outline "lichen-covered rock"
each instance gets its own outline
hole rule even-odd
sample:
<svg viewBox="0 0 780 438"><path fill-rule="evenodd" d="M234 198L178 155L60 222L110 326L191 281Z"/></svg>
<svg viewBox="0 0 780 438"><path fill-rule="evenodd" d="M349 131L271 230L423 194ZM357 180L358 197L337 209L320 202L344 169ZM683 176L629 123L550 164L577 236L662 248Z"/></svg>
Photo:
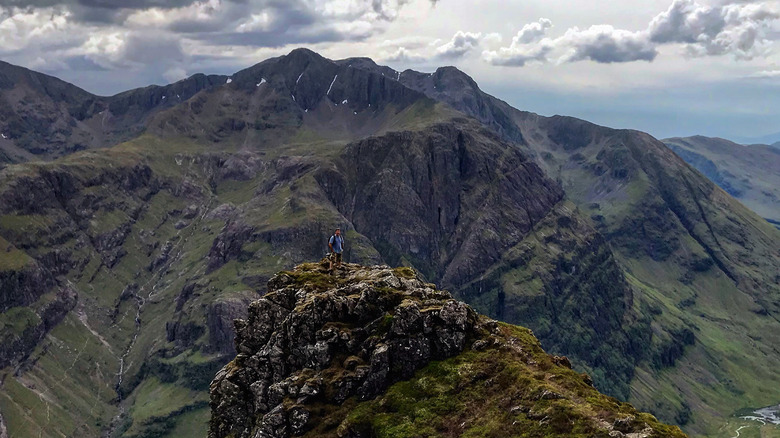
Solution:
<svg viewBox="0 0 780 438"><path fill-rule="evenodd" d="M212 402L215 412L211 436L258 436L281 437L299 434L305 430L311 414L305 405L315 402L339 403L353 396L364 399L375 397L393 383L411 377L415 371L435 359L442 359L455 355L464 349L468 337L473 337L479 320L478 315L468 306L455 300L447 293L436 290L410 270L394 270L388 267L363 268L356 265L348 265L332 274L324 272L325 264L299 266L295 271L279 274L269 281L269 294L250 305L248 319L236 321L236 346L239 356L221 371L212 384ZM287 399L295 401L293 406L284 405ZM220 421L222 414L232 421Z"/></svg>
<svg viewBox="0 0 780 438"><path fill-rule="evenodd" d="M678 428L654 429L655 419L596 392L586 377L573 371L567 358L546 355L528 330L500 324L475 312L472 308L426 282L410 268L368 267L350 264L328 273L328 263L304 264L291 271L279 273L268 282L268 294L250 305L247 320L235 320L237 357L218 373L211 384L210 438L279 438L302 435L352 437L414 435L401 431L378 433L383 428L361 414L348 414L347 407L357 407L354 412L381 410L388 407L387 397L398 402L399 396L388 396L398 382L417 379L437 361L462 360L470 348L476 357L452 377L424 377L427 387L448 388L458 394L473 386L498 389L497 396L473 398L470 403L487 409L500 400L502 412L533 420L540 430L566 435L563 431L602 432L605 437L612 431L639 432L649 428L655 436L683 436ZM505 387L497 383L509 369L523 370L529 376L515 375L516 381ZM437 411L441 421L466 415L468 410ZM597 411L592 409L590 395L602 398ZM585 403L585 409L573 409L571 403ZM467 420L459 428L470 427ZM491 362L500 357L501 365Z"/></svg>

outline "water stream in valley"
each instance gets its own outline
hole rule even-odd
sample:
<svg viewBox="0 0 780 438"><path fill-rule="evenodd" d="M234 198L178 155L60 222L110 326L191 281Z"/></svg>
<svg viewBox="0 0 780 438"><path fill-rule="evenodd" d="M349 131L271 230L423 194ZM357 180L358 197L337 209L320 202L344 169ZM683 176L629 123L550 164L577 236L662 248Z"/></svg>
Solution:
<svg viewBox="0 0 780 438"><path fill-rule="evenodd" d="M740 418L747 420L755 421L760 423L767 424L780 425L780 404L758 409L747 415L741 415Z"/></svg>
<svg viewBox="0 0 780 438"><path fill-rule="evenodd" d="M755 427L763 428L764 426L771 425L780 426L780 404L758 409L745 409L736 414L737 418L747 421L751 424L743 424L736 429L733 436L730 438L740 438L743 429Z"/></svg>

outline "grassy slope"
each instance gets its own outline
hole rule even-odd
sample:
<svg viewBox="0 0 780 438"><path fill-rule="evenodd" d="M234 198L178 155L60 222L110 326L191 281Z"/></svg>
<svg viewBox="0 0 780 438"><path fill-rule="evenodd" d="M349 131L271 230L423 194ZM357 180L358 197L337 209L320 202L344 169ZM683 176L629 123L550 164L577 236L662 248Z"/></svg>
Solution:
<svg viewBox="0 0 780 438"><path fill-rule="evenodd" d="M684 138L673 138L662 140L671 147L682 149L681 157L720 185L746 206L766 218L780 223L780 154L775 147L764 145L743 146L723 139L696 136Z"/></svg>
<svg viewBox="0 0 780 438"><path fill-rule="evenodd" d="M569 199L588 215L597 229L607 236L616 255L635 291L635 307L642 316L651 319L655 332L680 347L679 351L669 350L668 359L659 364L650 358L639 365L632 386L631 401L640 408L654 412L663 420L685 425L689 433L710 436L732 437L736 428L732 415L747 408L756 408L777 403L780 399L778 375L772 370L780 358L777 318L765 315L760 308L777 309L778 291L772 272L778 265L780 235L768 224L719 189L704 181L667 151L663 151L645 140L628 140L624 131L585 129L579 135L584 144L566 148L547 139L547 131L540 131L539 117L523 116L517 120L547 170L561 181ZM718 266L696 263L712 257L720 258L740 280L736 284ZM695 340L693 345L673 336L683 329L690 330ZM675 214L699 210L704 218L680 217ZM677 190L678 198L665 197L663 190ZM677 203L678 212L669 211L670 202ZM768 436L779 436L780 432L771 428ZM689 231L680 220L691 220ZM624 148L632 141L637 149ZM646 149L655 150L654 154L645 154ZM653 156L658 162L643 160ZM613 170L622 171L617 178Z"/></svg>
<svg viewBox="0 0 780 438"><path fill-rule="evenodd" d="M4 369L0 405L12 436L97 436L107 428L125 436L205 436L204 418L208 382L225 359L211 351L205 312L211 304L254 294L258 281L307 257L255 239L244 244L238 259L207 273L207 255L226 220L204 215L218 206L229 204L238 209L230 217L270 235L297 228L313 230L318 239L327 232L328 224L344 222L340 214L324 202L311 177L278 183L274 163L291 157L303 160L327 157L340 151L347 139L324 139L316 134L316 123L305 122L299 129L281 132L287 144L250 152L251 157L264 163L249 181L219 177L217 164L238 151L237 142L229 141L207 147L197 140L177 138L161 139L148 135L110 149L77 153L50 164L9 165L0 176L6 189L22 178L38 178L43 170L70 174L80 189L70 202L90 209L89 219L74 217L71 208L52 208L37 216L0 215L0 235L25 245L30 256L41 256L57 248L71 253L80 263L66 275L79 293L78 314L72 313L38 345L20 371ZM450 111L427 100L403 110L390 109L373 120L378 133L398 129L418 129L449 116ZM131 192L112 183L95 183L98 175L110 174L147 165L159 190L148 191L146 186ZM121 246L125 254L109 268L94 245L83 245L124 226L129 230ZM166 325L177 318L180 324L193 324L196 336L183 350L166 339ZM378 255L365 238L351 231L353 257L375 261ZM10 248L0 259L9 270L24 265L25 256L3 239L0 244ZM173 308L181 289L188 283L196 283L195 292L178 313ZM7 331L24 322L21 310L3 313ZM191 204L202 205L200 213L190 220L181 219L181 211ZM148 268L170 242L169 260L164 265ZM130 284L138 284L135 296L121 294ZM135 318L141 301L140 324L137 339ZM117 372L123 359L122 385L117 386ZM65 236L61 239L43 239L54 232ZM196 194L180 195L184 186Z"/></svg>
<svg viewBox="0 0 780 438"><path fill-rule="evenodd" d="M97 434L117 412L108 407L105 412L84 407L101 405L119 394L97 391L86 396L85 404L70 405L67 390L77 394L84 382L62 380L63 370L73 363L87 376L95 376L91 388L114 388L117 363L131 342L138 299L121 295L124 287L138 282L145 303L141 313L141 334L126 356L125 378L120 389L124 414L115 429L133 434L152 430L173 435L187 426L183 419L203 411L196 398L169 406L178 416L157 421L140 409L151 394L174 381L178 388L201 384L218 360L207 352L209 331L202 325L209 304L255 289L263 278L302 259L303 254L284 250L284 243L264 244L265 237L279 235L321 247L319 240L330 224L345 220L335 210L325 206L311 179L277 181L276 164L285 159L336 155L351 136L318 132L317 110L302 116L302 127L287 126L271 131L214 139L171 137L162 140L148 136L106 151L80 153L51 165L12 166L3 170L1 187L12 180L52 169L64 169L86 185L80 199L98 199L99 206L88 221L77 221L61 210L50 210L41 218L0 216L1 235L16 244L26 241L25 252L36 258L56 247L68 249L87 264L67 275L77 286L86 323L72 315L65 322L92 340L51 333L31 357L30 367L15 378L7 369L7 392L14 391L13 400L3 397L2 412L21 412L13 427L21 431L34 431L47 421L35 417L44 411L63 416L59 424L88 436ZM673 257L659 260L627 244L617 244L617 255L638 295L632 304L641 315L651 318L662 339L669 339L669 328L695 328L697 344L671 366L657 367L648 362L639 369L631 392L641 407L657 411L670 421L687 412L678 395L684 388L698 431L718 429L721 416L746 406L756 407L778 402L774 392L747 381L751 374L734 382L733 389L713 369L735 370L729 375L744 376L744 369L757 369L761 378L777 360L775 323L754 317L749 297L732 286L715 270L692 273L680 263L706 253L699 243L684 236L672 218L674 228L668 235L684 243L672 251ZM551 148L548 171L561 178L577 208L603 232L618 232L620 224L639 213L651 217L658 195L647 196L653 189L650 179L642 171L631 175L630 181L593 176L593 170L579 164L596 165L605 144L595 143L579 153ZM212 208L228 202L240 209L232 218L253 226L264 236L254 236L241 247L239 257L207 274L205 260L225 221L198 216L177 229L180 213L191 201ZM378 133L405 127L418 128L452 113L425 101L393 115L338 114L343 126L370 125ZM112 184L87 185L93 175L131 168L139 164L148 165L164 187L147 199L147 193L126 193ZM195 294L183 305L179 322L200 324L201 333L182 350L165 339L166 325L173 320L173 308L184 285L195 282ZM131 230L122 246L127 253L111 269L102 263L96 249L75 237L95 238L125 223ZM270 166L257 168L249 180L219 177L220 166L213 164L248 146L252 157ZM508 273L501 280L514 295L538 293L542 284L522 270ZM210 132L222 127L221 100L215 99L204 117ZM370 260L377 253L360 235L350 236L355 253ZM171 242L173 257L168 264L148 271L147 265L159 256L166 242ZM41 238L61 229L63 224L77 230L62 243ZM104 357L115 367L108 374L84 358ZM195 186L199 194L190 199L179 190L186 185ZM745 341L755 343L755 357L742 352ZM653 242L663 247L667 230L650 230L661 237ZM56 397L43 392L41 388L65 387ZM619 150L607 155L618 163L624 159ZM24 387L27 376L39 380ZM96 329L106 342L101 341L89 328ZM710 364L723 353L723 362ZM142 206L137 218L129 214ZM292 228L304 232L287 236ZM47 431L43 435L57 436L57 431ZM692 274L695 282L681 281ZM740 319L732 318L731 305ZM119 197L119 203L104 202ZM693 298L696 306L685 305Z"/></svg>
<svg viewBox="0 0 780 438"><path fill-rule="evenodd" d="M594 389L588 376L572 370L568 359L547 354L532 332L525 328L497 322L469 311L468 319L476 324L467 333L466 348L455 356L426 364L411 378L394 384L376 398L365 400L353 395L342 402L337 394L352 374L342 353L317 369L293 366L285 380L301 386L306 382L318 382L319 396L301 398L289 391L282 402L286 409L299 407L309 414L305 436L329 438L339 436L412 437L547 437L556 436L599 437L615 436L614 429L635 437L684 437L679 428L662 424L652 415L639 412L629 404L604 395ZM345 337L353 330L360 332L360 339L372 339L375 345L395 342L396 334L387 339L387 332L405 305L420 306L427 315L433 315L449 295L394 288L384 275L379 276L369 268L351 263L334 276L323 270L325 263L304 263L289 271L282 271L274 282L279 289L266 296L272 301L292 289L281 289L289 285L307 291L295 303L292 319L308 316L312 305L330 307L331 299L346 304L358 288L377 286L375 301L381 310L365 321L351 313L330 313L323 320L317 319L309 329L318 330L319 324L342 328ZM227 364L214 386L212 402L228 407L217 410L211 426L217 434L230 432L225 422L242 421L233 415L233 407L246 403L246 396L223 392L221 385L226 379L236 385L247 384L243 376L257 372L254 364L246 360L254 354L246 353ZM396 276L413 280L421 277L412 269L405 267L392 270ZM256 315L247 320L250 332L263 318ZM262 344L253 346L244 340L244 352L264 348ZM362 364L361 352L352 358ZM258 418L265 412L249 410ZM290 331L288 320L279 323ZM252 428L259 425L251 419Z"/></svg>
<svg viewBox="0 0 780 438"><path fill-rule="evenodd" d="M333 412L326 408L317 414L328 416L305 436L318 437L332 437L346 429L368 432L377 437L420 436L441 437L537 437L560 436L582 437L607 436L605 432L596 430L596 424L611 423L620 418L633 418L638 422L645 422L654 428L658 436L683 436L676 427L662 425L651 415L638 412L630 405L599 393L585 383L581 374L555 363L543 350L531 332L525 328L503 324L500 329L513 347L494 347L479 351L469 350L447 360L433 362L418 371L412 379L394 384L384 394L370 401L358 402L351 398ZM546 392L559 395L560 399L541 397Z"/></svg>

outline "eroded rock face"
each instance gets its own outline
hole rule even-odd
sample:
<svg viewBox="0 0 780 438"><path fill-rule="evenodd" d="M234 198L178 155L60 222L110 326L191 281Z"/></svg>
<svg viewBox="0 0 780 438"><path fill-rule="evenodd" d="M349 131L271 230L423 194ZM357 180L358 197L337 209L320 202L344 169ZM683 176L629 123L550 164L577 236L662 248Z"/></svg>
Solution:
<svg viewBox="0 0 780 438"><path fill-rule="evenodd" d="M211 384L211 407L210 438L285 438L289 437L348 438L429 436L435 430L446 436L584 436L685 438L678 427L663 425L651 415L636 411L632 406L597 392L588 376L574 371L567 357L547 355L529 329L496 322L426 282L412 269L350 264L328 273L326 259L277 274L268 283L268 294L250 305L247 320L236 320L236 358L217 373Z"/></svg>
<svg viewBox="0 0 780 438"><path fill-rule="evenodd" d="M320 402L339 404L354 395L363 400L377 396L393 383L411 377L415 371L433 360L451 357L461 352L479 327L479 317L470 307L426 283L409 269L394 270L388 267L363 268L356 265L347 265L332 275L324 271L324 264L301 267L290 273L280 273L269 281L269 294L250 305L248 320L236 320L236 359L219 372L211 385L212 419L210 437L284 437L301 434L307 430L311 404ZM295 400L292 405L284 400Z"/></svg>

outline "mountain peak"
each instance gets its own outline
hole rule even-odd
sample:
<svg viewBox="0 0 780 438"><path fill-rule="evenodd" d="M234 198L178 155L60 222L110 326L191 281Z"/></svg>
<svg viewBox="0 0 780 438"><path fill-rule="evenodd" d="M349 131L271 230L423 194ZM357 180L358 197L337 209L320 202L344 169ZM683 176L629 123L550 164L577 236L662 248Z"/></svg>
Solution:
<svg viewBox="0 0 780 438"><path fill-rule="evenodd" d="M306 48L296 48L287 55L283 56L281 59L291 66L304 66L310 63L327 64L333 64L333 61L329 60L318 53Z"/></svg>
<svg viewBox="0 0 780 438"><path fill-rule="evenodd" d="M326 59L318 53L310 49L304 47L300 47L292 50L287 56L290 57L307 57L311 58L313 57Z"/></svg>
<svg viewBox="0 0 780 438"><path fill-rule="evenodd" d="M475 80L467 74L456 67L452 66L444 66L438 68L433 75L441 80L451 81L451 85L464 85L479 90L479 86Z"/></svg>
<svg viewBox="0 0 780 438"><path fill-rule="evenodd" d="M576 373L567 358L547 355L529 329L499 323L480 314L424 280L412 268L367 267L349 263L331 273L327 269L327 259L277 274L268 282L268 294L250 305L248 319L236 321L236 348L239 355L219 372L211 385L211 438L257 436L279 438L306 434L321 437L413 436L420 428L434 434L447 430L454 435L469 433L512 436L533 432L548 435L631 433L635 437L684 437L678 428L661 424L653 417L598 393L587 375ZM417 411L434 407L437 415L419 416ZM485 423L490 417L498 422Z"/></svg>

